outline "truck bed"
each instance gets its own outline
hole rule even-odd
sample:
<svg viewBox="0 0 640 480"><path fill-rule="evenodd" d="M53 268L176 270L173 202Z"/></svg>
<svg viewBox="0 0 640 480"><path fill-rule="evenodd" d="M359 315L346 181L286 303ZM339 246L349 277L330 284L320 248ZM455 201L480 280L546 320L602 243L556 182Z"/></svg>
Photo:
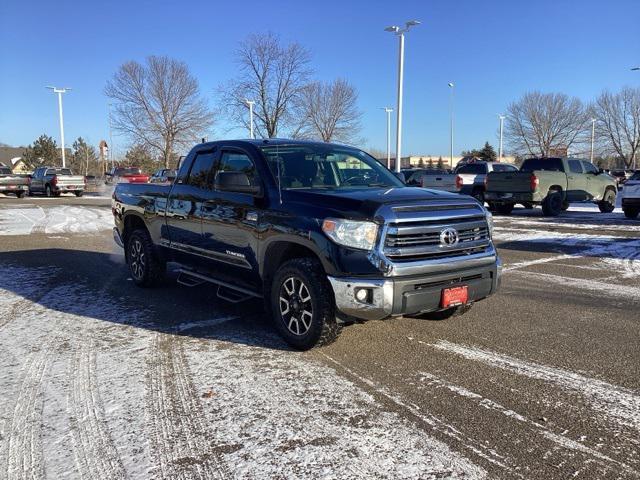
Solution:
<svg viewBox="0 0 640 480"><path fill-rule="evenodd" d="M459 187L456 180L458 176L455 174L444 174L442 175L424 175L422 178L422 187L432 189L445 191L449 192L458 193L459 191Z"/></svg>

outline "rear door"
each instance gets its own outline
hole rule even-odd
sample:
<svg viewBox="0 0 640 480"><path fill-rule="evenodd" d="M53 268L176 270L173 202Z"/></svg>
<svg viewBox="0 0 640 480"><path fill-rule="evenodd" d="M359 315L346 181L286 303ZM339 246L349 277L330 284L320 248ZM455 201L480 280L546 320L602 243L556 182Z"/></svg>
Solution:
<svg viewBox="0 0 640 480"><path fill-rule="evenodd" d="M584 201L589 199L587 177L583 168L583 162L576 159L567 159L567 169L566 173L567 177L567 201Z"/></svg>
<svg viewBox="0 0 640 480"><path fill-rule="evenodd" d="M171 191L166 208L166 231L162 236L162 243L176 251L189 254L180 258L189 262L194 260L192 255L203 255L204 251L202 243L201 213L203 204L212 190L213 170L216 158L216 149L207 149L194 152L194 157L187 171L183 172L182 178L177 179Z"/></svg>
<svg viewBox="0 0 640 480"><path fill-rule="evenodd" d="M259 197L250 193L222 190L216 187L216 181L223 172L241 173L246 175L248 186L262 186L254 161L246 151L235 147L221 148L215 170L213 182L214 188L207 192L207 198L202 207L202 226L203 244L211 266L215 270L252 284L258 283L258 267L256 255L258 247L258 233L257 229L260 218Z"/></svg>

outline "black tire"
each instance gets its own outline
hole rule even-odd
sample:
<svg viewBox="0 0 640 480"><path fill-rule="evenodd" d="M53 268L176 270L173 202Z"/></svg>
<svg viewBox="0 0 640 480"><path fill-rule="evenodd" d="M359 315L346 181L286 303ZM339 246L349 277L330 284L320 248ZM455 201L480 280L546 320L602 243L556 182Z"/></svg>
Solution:
<svg viewBox="0 0 640 480"><path fill-rule="evenodd" d="M166 263L158 254L148 232L143 229L137 229L128 235L125 256L131 276L135 284L142 287L151 287L159 284L163 280L166 269Z"/></svg>
<svg viewBox="0 0 640 480"><path fill-rule="evenodd" d="M598 202L598 206L601 213L609 213L613 212L615 208L616 194L612 189L606 189L602 202Z"/></svg>
<svg viewBox="0 0 640 480"><path fill-rule="evenodd" d="M448 309L420 314L418 318L435 321L440 321L459 316L463 315L471 309L472 305L469 304L460 306L448 308Z"/></svg>
<svg viewBox="0 0 640 480"><path fill-rule="evenodd" d="M548 194L542 203L542 210L544 216L557 216L561 213L562 209L562 205L563 201L562 196L559 192L549 192Z"/></svg>
<svg viewBox="0 0 640 480"><path fill-rule="evenodd" d="M29 189L28 191L28 195L29 197L33 197L34 196L34 192Z"/></svg>
<svg viewBox="0 0 640 480"><path fill-rule="evenodd" d="M471 196L477 200L481 205L484 205L485 201L484 192L481 188L477 188L472 191L472 192Z"/></svg>
<svg viewBox="0 0 640 480"><path fill-rule="evenodd" d="M514 204L512 203L499 203L495 204L495 209L498 214L505 215L510 215L512 212L514 208Z"/></svg>
<svg viewBox="0 0 640 480"><path fill-rule="evenodd" d="M83 195L83 191L76 191L75 193L76 197L82 197Z"/></svg>
<svg viewBox="0 0 640 480"><path fill-rule="evenodd" d="M20 192L16 192L15 194L17 198L23 198L24 196L24 192L22 191Z"/></svg>
<svg viewBox="0 0 640 480"><path fill-rule="evenodd" d="M533 203L529 202L525 202L521 204L526 209L533 209L534 205Z"/></svg>
<svg viewBox="0 0 640 480"><path fill-rule="evenodd" d="M45 196L48 197L52 197L53 195L52 190L50 186L51 185L46 185L45 188Z"/></svg>
<svg viewBox="0 0 640 480"><path fill-rule="evenodd" d="M494 212L496 210L496 206L495 202L488 202L488 207L489 211Z"/></svg>
<svg viewBox="0 0 640 480"><path fill-rule="evenodd" d="M289 345L298 350L305 350L329 344L335 340L339 334L341 328L336 319L333 290L327 279L323 268L319 261L313 258L296 258L288 261L281 266L274 275L271 287L271 306L273 322L278 332ZM305 322L305 312L310 318ZM298 313L299 318L293 316Z"/></svg>
<svg viewBox="0 0 640 480"><path fill-rule="evenodd" d="M640 209L627 207L623 209L624 214L626 218L631 219L635 219L637 218L639 213L640 213Z"/></svg>
<svg viewBox="0 0 640 480"><path fill-rule="evenodd" d="M563 201L562 203L561 210L564 211L568 210L570 206L570 203L567 201Z"/></svg>

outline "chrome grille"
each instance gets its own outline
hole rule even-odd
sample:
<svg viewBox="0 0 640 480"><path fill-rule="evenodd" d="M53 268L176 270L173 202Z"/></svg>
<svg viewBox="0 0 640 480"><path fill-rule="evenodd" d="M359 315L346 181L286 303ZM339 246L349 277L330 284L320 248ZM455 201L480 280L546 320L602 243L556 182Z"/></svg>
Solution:
<svg viewBox="0 0 640 480"><path fill-rule="evenodd" d="M468 210L463 215L457 205L452 210L449 215L443 215L442 208L438 209L438 214L431 217L406 219L388 224L385 237L382 244L384 255L391 260L398 262L459 257L484 252L490 245L488 227L484 213L481 209ZM454 228L458 234L458 242L453 245L445 245L441 243L440 236L442 231L449 227Z"/></svg>

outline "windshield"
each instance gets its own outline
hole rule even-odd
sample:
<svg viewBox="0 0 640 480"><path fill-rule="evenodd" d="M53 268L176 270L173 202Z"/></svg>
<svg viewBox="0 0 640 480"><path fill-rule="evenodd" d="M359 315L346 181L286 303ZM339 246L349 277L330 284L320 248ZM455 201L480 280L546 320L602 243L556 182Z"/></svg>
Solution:
<svg viewBox="0 0 640 480"><path fill-rule="evenodd" d="M629 179L630 180L640 180L640 171L636 171Z"/></svg>
<svg viewBox="0 0 640 480"><path fill-rule="evenodd" d="M310 144L303 145L272 145L260 147L265 157L276 182L279 174L282 189L342 189L372 187L404 187L403 183L393 174L372 157L360 150L332 145Z"/></svg>
<svg viewBox="0 0 640 480"><path fill-rule="evenodd" d="M564 171L562 161L560 158L534 158L532 159L528 159L524 161L520 170L524 172L531 172L536 170L549 171L555 171L562 172Z"/></svg>

